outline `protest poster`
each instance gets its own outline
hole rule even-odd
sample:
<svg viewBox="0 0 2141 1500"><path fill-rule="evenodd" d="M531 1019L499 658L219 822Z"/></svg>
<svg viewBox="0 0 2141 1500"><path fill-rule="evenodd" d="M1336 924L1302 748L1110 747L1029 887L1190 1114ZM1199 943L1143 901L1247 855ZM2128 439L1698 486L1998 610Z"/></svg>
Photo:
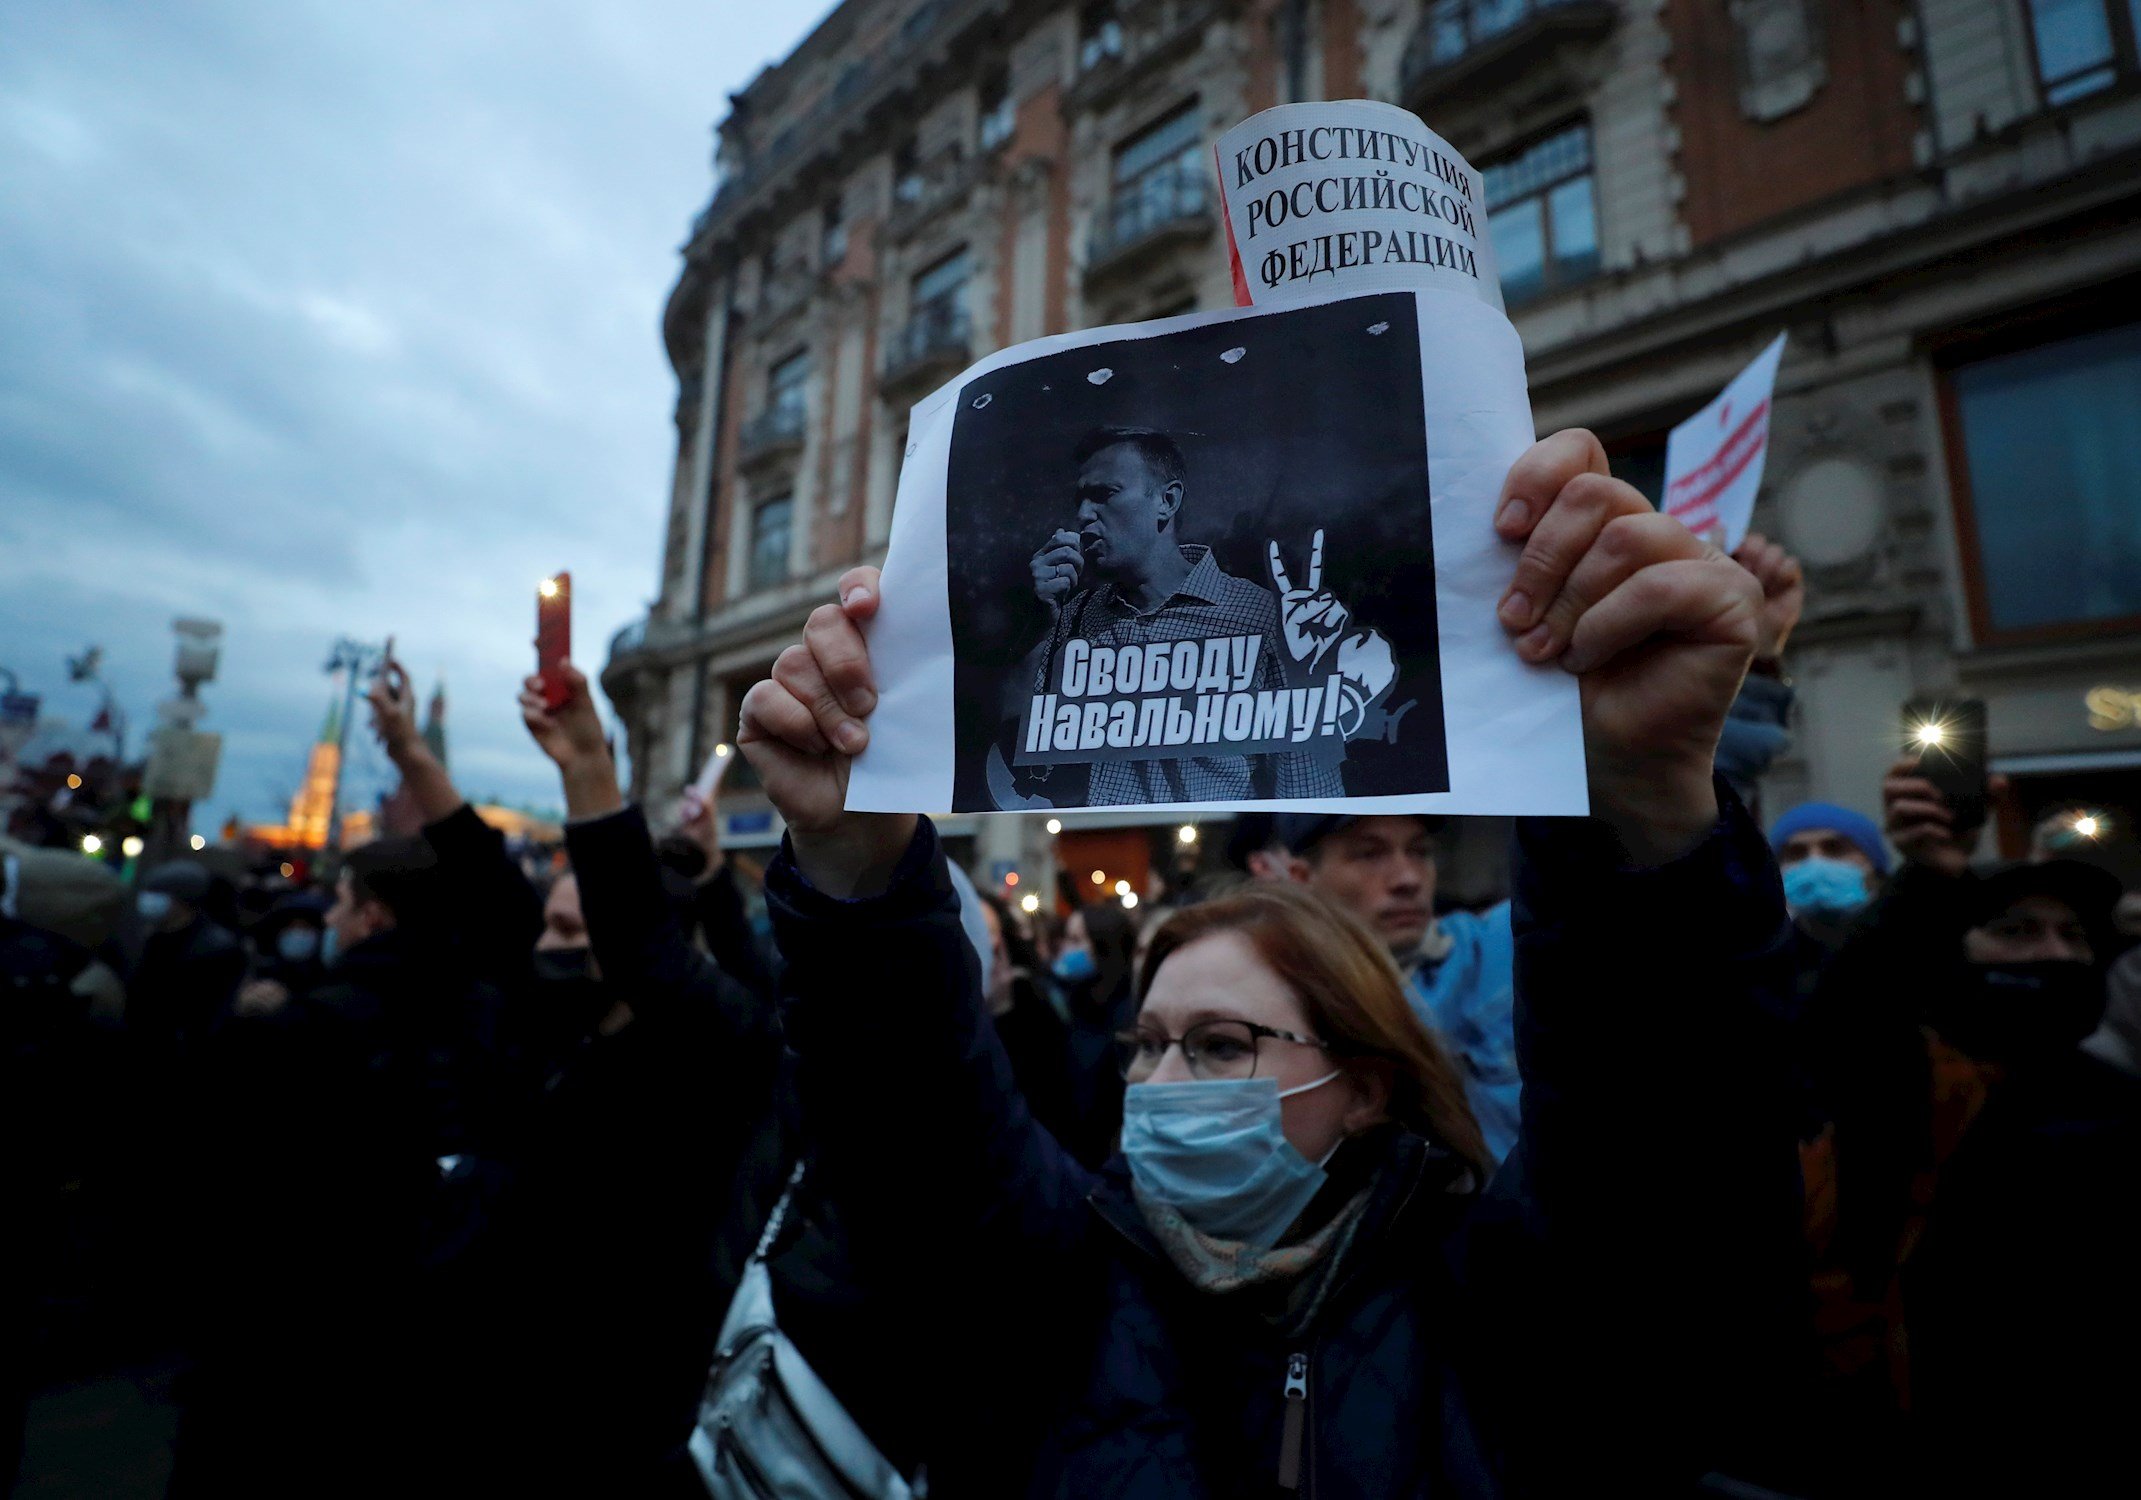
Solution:
<svg viewBox="0 0 2141 1500"><path fill-rule="evenodd" d="M1731 553L1746 537L1765 466L1774 383L1787 337L1781 333L1711 402L1668 434L1663 509L1694 532Z"/></svg>
<svg viewBox="0 0 2141 1500"><path fill-rule="evenodd" d="M1365 172L1449 173L1464 201L1442 251L1412 240L1391 260L1373 217L1420 211L1418 194L1363 187L1357 216L1345 211L1345 188L1325 189L1322 224L1312 184L1278 227L1328 241L1331 271L1283 277L1238 309L1047 337L988 357L913 408L871 647L879 688L870 746L853 766L846 805L857 811L1020 811L1050 808L1580 814L1588 809L1574 679L1518 660L1494 616L1516 556L1491 530L1502 478L1533 437L1520 342L1502 310L1470 166L1422 155L1423 125L1389 106L1350 102L1269 110L1246 124L1299 133L1305 161L1314 131L1349 130L1348 153L1374 151ZM1263 173L1252 140L1244 193L1282 191L1278 145ZM1228 187L1229 246L1247 210Z"/></svg>

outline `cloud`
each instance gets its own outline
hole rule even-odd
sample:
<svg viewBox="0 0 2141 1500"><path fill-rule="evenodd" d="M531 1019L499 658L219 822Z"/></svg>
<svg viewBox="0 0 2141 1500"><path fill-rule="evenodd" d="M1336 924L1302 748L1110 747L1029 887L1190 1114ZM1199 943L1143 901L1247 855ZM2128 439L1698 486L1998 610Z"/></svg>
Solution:
<svg viewBox="0 0 2141 1500"><path fill-rule="evenodd" d="M455 759L469 790L554 804L556 783L522 735L512 698L531 661L534 580L564 565L575 573L577 655L591 668L655 590L674 439L672 382L658 334L680 239L709 192L709 130L730 92L803 35L825 0L734 7L689 0L600 8L552 0L206 3L173 9L83 0L16 13L0 62L0 414L0 661L71 718L94 713L89 690L66 685L61 655L96 640L138 735L170 688L171 617L204 614L226 623L223 671L205 695L227 745L218 796L195 820L279 816L332 691L320 667L335 636L396 637L420 684L446 676Z"/></svg>

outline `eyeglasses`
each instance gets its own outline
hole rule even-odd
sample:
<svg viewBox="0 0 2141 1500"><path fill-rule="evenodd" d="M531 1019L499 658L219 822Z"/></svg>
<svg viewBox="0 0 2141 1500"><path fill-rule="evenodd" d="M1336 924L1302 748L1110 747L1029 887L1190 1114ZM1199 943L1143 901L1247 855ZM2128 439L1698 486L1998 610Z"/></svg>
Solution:
<svg viewBox="0 0 2141 1500"><path fill-rule="evenodd" d="M1307 1046L1335 1054L1341 1049L1318 1039L1246 1021L1231 1019L1210 1019L1191 1026L1178 1038L1157 1031L1133 1030L1116 1034L1122 1076L1131 1083L1146 1081L1156 1071L1170 1047L1181 1046L1191 1077L1199 1081L1242 1079L1256 1076L1260 1042L1266 1039Z"/></svg>

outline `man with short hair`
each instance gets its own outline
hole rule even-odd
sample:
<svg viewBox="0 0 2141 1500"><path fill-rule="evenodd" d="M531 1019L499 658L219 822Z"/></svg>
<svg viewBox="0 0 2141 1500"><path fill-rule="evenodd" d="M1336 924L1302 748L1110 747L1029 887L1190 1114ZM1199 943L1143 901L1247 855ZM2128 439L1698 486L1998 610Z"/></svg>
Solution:
<svg viewBox="0 0 2141 1500"><path fill-rule="evenodd" d="M1842 926L1871 903L1890 867L1889 855L1874 821L1855 811L1829 802L1806 802L1789 809L1773 823L1769 838L1782 875L1787 905L1796 920L1829 950L1842 938Z"/></svg>
<svg viewBox="0 0 2141 1500"><path fill-rule="evenodd" d="M1182 544L1179 521L1187 490L1187 467L1174 437L1148 428L1104 427L1089 433L1074 449L1077 530L1058 528L1031 560L1034 594L1050 611L1052 626L1007 685L1005 711L1014 724L1034 694L1057 691L1053 679L1065 645L1073 639L1108 647L1253 635L1260 638L1251 692L1284 687L1277 598L1264 586L1223 572L1209 546ZM1146 760L1113 760L1014 773L1022 792L1064 806L1342 796L1345 790L1338 770L1301 751L1261 755L1217 754Z"/></svg>
<svg viewBox="0 0 2141 1500"><path fill-rule="evenodd" d="M1521 1086L1513 1042L1514 945L1509 902L1503 901L1483 912L1434 913L1437 820L1421 815L1344 815L1288 814L1278 817L1278 834L1292 854L1292 876L1359 917L1383 939L1405 977L1407 994L1421 1020L1440 1037L1463 1071L1468 1102L1497 1163L1516 1144Z"/></svg>

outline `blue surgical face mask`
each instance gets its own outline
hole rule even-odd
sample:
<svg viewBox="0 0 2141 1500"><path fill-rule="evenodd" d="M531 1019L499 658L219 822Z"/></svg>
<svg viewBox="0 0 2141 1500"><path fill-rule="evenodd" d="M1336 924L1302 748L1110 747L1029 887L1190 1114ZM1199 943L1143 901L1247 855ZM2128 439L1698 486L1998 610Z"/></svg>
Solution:
<svg viewBox="0 0 2141 1500"><path fill-rule="evenodd" d="M142 918L151 924L159 924L168 917L172 909L174 898L166 892L144 891L136 895L137 910Z"/></svg>
<svg viewBox="0 0 2141 1500"><path fill-rule="evenodd" d="M321 951L322 935L305 925L293 925L280 932L276 939L276 953L284 962L301 963L311 960Z"/></svg>
<svg viewBox="0 0 2141 1500"><path fill-rule="evenodd" d="M1793 915L1831 921L1851 916L1868 905L1871 899L1864 870L1855 864L1812 855L1784 868L1781 873L1787 906Z"/></svg>
<svg viewBox="0 0 2141 1500"><path fill-rule="evenodd" d="M1320 1087L1340 1075L1335 1071L1314 1082L1284 1091L1270 1078L1131 1085L1126 1091L1122 1143L1140 1198L1174 1208L1193 1228L1220 1240L1238 1241L1260 1251L1273 1247L1326 1181L1322 1164L1306 1160L1284 1137L1281 1106L1282 1099Z"/></svg>
<svg viewBox="0 0 2141 1500"><path fill-rule="evenodd" d="M1052 971L1057 978L1067 983L1077 983L1092 979L1098 972L1094 955L1090 948L1065 949L1053 962Z"/></svg>

